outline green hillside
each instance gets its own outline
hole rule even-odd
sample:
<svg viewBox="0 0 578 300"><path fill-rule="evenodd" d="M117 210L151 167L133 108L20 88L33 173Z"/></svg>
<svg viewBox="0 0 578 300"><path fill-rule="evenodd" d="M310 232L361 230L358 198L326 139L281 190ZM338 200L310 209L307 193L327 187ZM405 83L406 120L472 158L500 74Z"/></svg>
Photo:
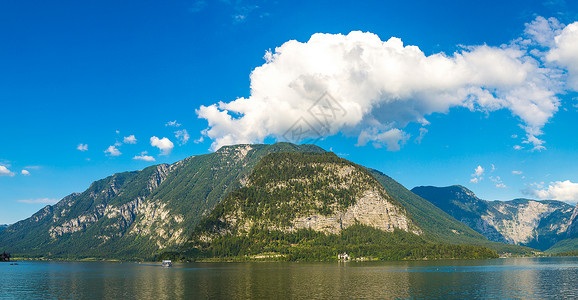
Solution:
<svg viewBox="0 0 578 300"><path fill-rule="evenodd" d="M424 238L422 229L415 225L415 220L401 204L389 194L368 170L330 153L274 153L263 158L250 176L247 185L232 193L221 203L197 226L189 244L182 248L180 253L168 253L161 257L192 259L249 260L259 257L282 260L337 260L337 254L345 251L355 257L372 257L385 260L394 259L486 258L496 256L495 252L485 247L441 244L439 240ZM370 203L387 203L383 214L376 217L371 205L365 202L367 195L376 195ZM322 227L312 221L306 226L300 226L303 220L323 220ZM355 218L349 221L347 217L350 211L354 211ZM486 240L474 232L474 236L481 240Z"/></svg>

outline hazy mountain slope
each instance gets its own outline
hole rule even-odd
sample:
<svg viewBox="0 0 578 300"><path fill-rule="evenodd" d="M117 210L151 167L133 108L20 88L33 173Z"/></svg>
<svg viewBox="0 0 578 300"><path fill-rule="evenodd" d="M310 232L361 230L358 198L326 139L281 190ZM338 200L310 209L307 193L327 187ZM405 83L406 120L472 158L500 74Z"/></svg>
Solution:
<svg viewBox="0 0 578 300"><path fill-rule="evenodd" d="M310 145L298 146L286 143L280 143L273 145L241 145L224 147L213 153L188 158L171 165L166 164L149 167L140 171L120 173L95 182L83 193L69 195L55 205L46 207L27 219L16 223L0 233L0 246L17 255L71 257L150 257L160 250L178 246L188 239L194 227L205 214L211 211L218 202L230 192L240 187L240 181L249 174L260 159L269 153L280 151L308 151L325 152L321 148Z"/></svg>
<svg viewBox="0 0 578 300"><path fill-rule="evenodd" d="M488 201L479 199L474 193L462 186L438 187L415 187L412 192L428 200L452 216L493 241L526 246L543 250L547 249L565 236L573 209L571 205L558 201L540 201L524 199L517 199L509 201Z"/></svg>
<svg viewBox="0 0 578 300"><path fill-rule="evenodd" d="M522 253L526 253L531 251L531 249L489 241L486 237L474 230L433 204L409 190L388 176L376 170L369 170L372 174L385 188L388 193L405 207L425 233L424 237L435 242L454 244L463 244L478 245L490 247L499 252Z"/></svg>
<svg viewBox="0 0 578 300"><path fill-rule="evenodd" d="M1 231L7 228L9 225L0 225L0 231Z"/></svg>

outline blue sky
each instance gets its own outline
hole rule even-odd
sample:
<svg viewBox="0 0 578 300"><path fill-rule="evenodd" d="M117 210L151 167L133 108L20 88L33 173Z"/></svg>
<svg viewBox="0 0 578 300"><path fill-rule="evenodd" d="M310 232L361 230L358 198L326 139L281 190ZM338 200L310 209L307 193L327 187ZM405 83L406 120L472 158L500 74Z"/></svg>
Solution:
<svg viewBox="0 0 578 300"><path fill-rule="evenodd" d="M575 203L578 198L578 157L576 76L578 59L571 53L576 40L571 25L578 20L578 5L572 1L394 1L345 2L339 6L333 1L138 1L23 1L0 2L0 105L0 206L0 224L16 222L73 192L82 192L94 181L120 171L137 170L156 163L172 163L192 155L207 153L228 142L275 142L302 115L307 116L309 105L298 102L319 99L318 87L332 96L346 113L329 123L317 144L355 162L381 170L409 188L419 185L464 185L486 200L506 200L520 197L553 198ZM397 65L399 69L361 68L368 56L348 58L340 50L373 55L375 65ZM282 94L276 87L299 86L311 94L297 99ZM362 82L341 82L342 75L361 74ZM549 95L531 100L507 100L524 95L531 98L543 92ZM438 74L439 65L448 67L448 73ZM529 86L538 87L532 94L523 93ZM422 56L413 60L416 49ZM389 50L396 49L396 61Z"/></svg>

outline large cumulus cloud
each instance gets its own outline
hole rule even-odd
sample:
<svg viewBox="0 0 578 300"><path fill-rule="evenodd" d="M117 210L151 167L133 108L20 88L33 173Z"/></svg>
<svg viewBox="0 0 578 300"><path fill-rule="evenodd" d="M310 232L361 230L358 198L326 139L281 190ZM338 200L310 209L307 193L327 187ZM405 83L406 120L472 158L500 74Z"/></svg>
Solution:
<svg viewBox="0 0 578 300"><path fill-rule="evenodd" d="M451 107L466 107L472 110L491 111L507 109L518 118L526 133L525 141L535 149L542 149L544 141L539 138L543 127L559 108L560 101L556 95L562 91L564 76L558 67L567 69L571 79L578 74L574 48L578 43L575 27L578 23L572 24L561 30L561 25L553 20L538 19L527 25L525 37L498 47L484 45L464 46L461 50L450 55L438 53L427 56L416 46L403 44L401 39L393 37L383 41L374 33L354 31L348 34L314 34L308 42L289 41L265 55L266 62L251 73L251 97L201 107L196 111L199 117L208 120L208 128L202 132L213 140L212 149L228 144L261 142L269 136L282 140L287 137L287 132L300 122L311 129L310 135L330 136L339 133L358 137L358 145L372 144L376 146L384 145L390 150L398 150L410 135L403 131L408 123L415 122L428 126L427 116L433 113L447 113ZM321 119L312 112L317 108L326 109L333 104L333 109ZM568 86L578 89L570 80Z"/></svg>

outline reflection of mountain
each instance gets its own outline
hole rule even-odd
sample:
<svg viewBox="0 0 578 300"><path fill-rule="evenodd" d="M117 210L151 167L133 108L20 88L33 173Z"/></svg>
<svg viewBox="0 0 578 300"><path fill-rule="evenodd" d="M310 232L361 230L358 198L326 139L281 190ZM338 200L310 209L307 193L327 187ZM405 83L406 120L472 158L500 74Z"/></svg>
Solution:
<svg viewBox="0 0 578 300"><path fill-rule="evenodd" d="M561 201L540 201L524 199L517 199L509 201L489 201L478 199L473 192L461 186L439 187L428 186L411 189L414 193L426 199L452 216L493 241L526 246L546 250L560 240L566 237L574 207Z"/></svg>

